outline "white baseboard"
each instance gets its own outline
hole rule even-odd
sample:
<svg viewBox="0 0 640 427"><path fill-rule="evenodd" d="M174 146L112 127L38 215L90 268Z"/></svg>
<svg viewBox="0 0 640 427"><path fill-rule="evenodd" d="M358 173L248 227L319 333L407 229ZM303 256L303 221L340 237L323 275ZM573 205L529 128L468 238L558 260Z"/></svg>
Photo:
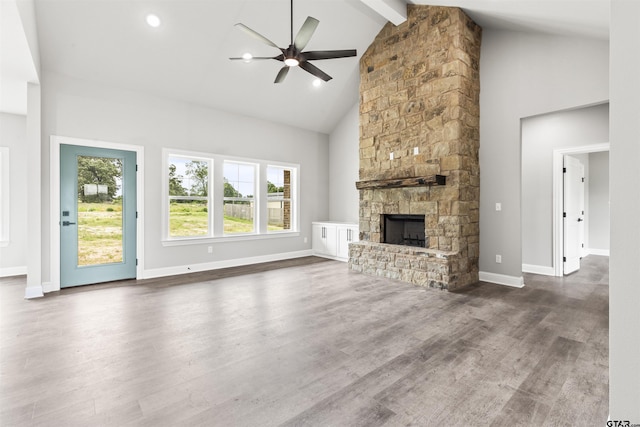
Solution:
<svg viewBox="0 0 640 427"><path fill-rule="evenodd" d="M608 249L600 249L588 248L587 250L588 254L592 255L607 256L607 257L610 256L610 250Z"/></svg>
<svg viewBox="0 0 640 427"><path fill-rule="evenodd" d="M30 299L34 298L43 297L44 296L43 291L41 286L30 286L25 288L25 299Z"/></svg>
<svg viewBox="0 0 640 427"><path fill-rule="evenodd" d="M205 263L186 265L144 270L142 279L146 279L198 272L233 267L283 260L303 257L313 255L313 250L304 250L302 251L290 252L243 258Z"/></svg>
<svg viewBox="0 0 640 427"><path fill-rule="evenodd" d="M523 277L519 277L511 276L501 274L479 271L479 280L482 281L502 285L513 287L520 288L524 287L524 282Z"/></svg>
<svg viewBox="0 0 640 427"><path fill-rule="evenodd" d="M311 255L315 256L329 259L342 262L348 262L349 259L347 258L341 258L336 256L332 256L324 254L318 253L314 253Z"/></svg>
<svg viewBox="0 0 640 427"><path fill-rule="evenodd" d="M522 271L526 273L531 273L541 275L551 276L555 276L555 270L553 267L541 266L537 265L523 264L522 267Z"/></svg>
<svg viewBox="0 0 640 427"><path fill-rule="evenodd" d="M16 267L12 267L0 268L0 277L6 277L22 275L26 275L27 273L27 267L25 266L18 266Z"/></svg>

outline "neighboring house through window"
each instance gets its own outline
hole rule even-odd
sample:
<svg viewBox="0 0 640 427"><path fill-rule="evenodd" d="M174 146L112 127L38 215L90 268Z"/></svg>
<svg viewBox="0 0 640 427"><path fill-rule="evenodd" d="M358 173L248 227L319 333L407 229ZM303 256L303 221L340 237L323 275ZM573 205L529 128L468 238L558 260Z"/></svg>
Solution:
<svg viewBox="0 0 640 427"><path fill-rule="evenodd" d="M292 176L295 176L295 169L279 166L267 166L267 181L268 227L268 232L273 232L288 231L292 229L293 218L292 203Z"/></svg>

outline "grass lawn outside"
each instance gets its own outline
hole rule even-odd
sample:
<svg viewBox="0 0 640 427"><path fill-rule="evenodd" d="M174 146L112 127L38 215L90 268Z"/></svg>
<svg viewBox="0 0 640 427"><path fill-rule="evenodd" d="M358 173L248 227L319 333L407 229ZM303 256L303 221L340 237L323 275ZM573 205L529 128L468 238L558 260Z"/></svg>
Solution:
<svg viewBox="0 0 640 427"><path fill-rule="evenodd" d="M78 266L123 262L122 219L122 205L113 203L86 203L78 202Z"/></svg>
<svg viewBox="0 0 640 427"><path fill-rule="evenodd" d="M206 201L193 201L180 203L174 202L170 202L170 219L169 223L171 237L187 237L208 236L208 211L206 205ZM225 215L223 223L224 234L235 234L250 233L254 232L254 222L250 219L246 219ZM268 224L268 231L284 231L282 224Z"/></svg>
<svg viewBox="0 0 640 427"><path fill-rule="evenodd" d="M88 203L78 202L78 265L82 266L123 262L123 244L122 229L123 221L121 204L113 203ZM169 224L171 237L188 237L207 236L209 231L207 205L199 202L179 203L172 203L170 205L170 219ZM224 234L234 234L251 233L255 230L253 220L224 216ZM268 224L268 231L283 231L283 224Z"/></svg>
<svg viewBox="0 0 640 427"><path fill-rule="evenodd" d="M175 201L170 201L169 230L170 237L188 237L207 236L209 233L207 201L195 201L179 203Z"/></svg>

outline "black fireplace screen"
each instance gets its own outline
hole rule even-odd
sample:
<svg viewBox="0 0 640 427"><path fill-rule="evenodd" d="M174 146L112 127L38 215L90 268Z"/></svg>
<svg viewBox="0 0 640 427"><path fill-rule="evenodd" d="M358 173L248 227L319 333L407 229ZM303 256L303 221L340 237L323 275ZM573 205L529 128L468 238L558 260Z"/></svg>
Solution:
<svg viewBox="0 0 640 427"><path fill-rule="evenodd" d="M426 247L425 224L425 215L397 215L382 215L381 225L383 225L383 229L381 234L383 238L383 243L420 247Z"/></svg>

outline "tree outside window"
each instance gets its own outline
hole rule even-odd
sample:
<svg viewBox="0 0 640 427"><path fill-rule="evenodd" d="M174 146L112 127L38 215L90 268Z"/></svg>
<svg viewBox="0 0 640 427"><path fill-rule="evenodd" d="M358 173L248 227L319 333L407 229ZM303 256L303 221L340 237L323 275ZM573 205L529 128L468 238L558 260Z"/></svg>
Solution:
<svg viewBox="0 0 640 427"><path fill-rule="evenodd" d="M211 235L210 228L210 215L209 181L211 161L204 159L197 159L179 156L169 156L168 161L169 237L201 237Z"/></svg>

